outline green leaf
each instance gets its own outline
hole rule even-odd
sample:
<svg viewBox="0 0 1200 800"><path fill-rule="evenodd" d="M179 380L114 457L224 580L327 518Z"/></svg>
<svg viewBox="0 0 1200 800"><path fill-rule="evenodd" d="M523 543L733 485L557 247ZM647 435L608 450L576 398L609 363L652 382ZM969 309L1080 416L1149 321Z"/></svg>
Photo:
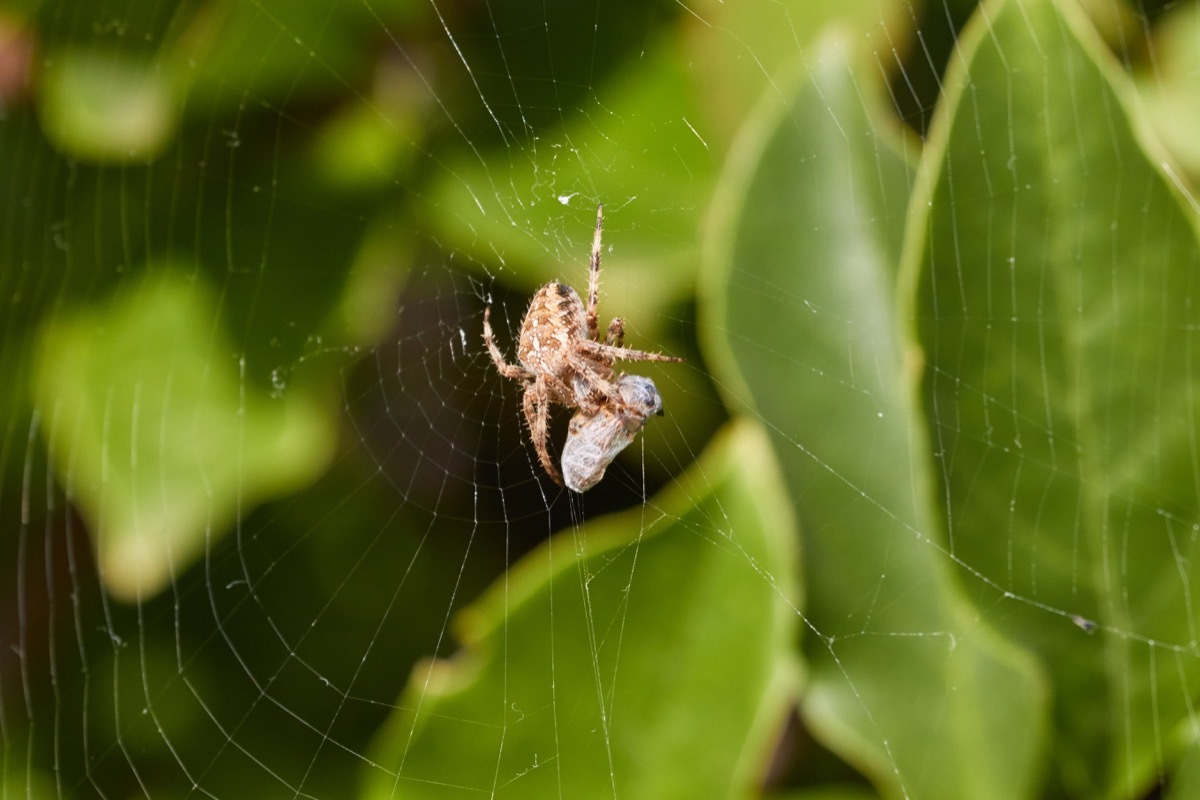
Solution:
<svg viewBox="0 0 1200 800"><path fill-rule="evenodd" d="M700 88L701 119L712 121L715 131L706 137L717 152L726 152L732 138L764 92L781 90L773 83L774 77L791 66L798 50L807 50L826 28L835 24L885 42L888 36L904 38L910 35L911 9L907 0L842 0L835 3L809 0L784 0L768 3L740 3L721 0L697 0L688 7L705 24L685 26L683 32L694 83Z"/></svg>
<svg viewBox="0 0 1200 800"><path fill-rule="evenodd" d="M720 435L674 491L642 508L563 534L526 558L458 621L464 651L452 660L420 666L372 752L367 798L544 798L613 796L652 799L740 796L760 781L794 695L796 678L791 651L797 620L789 507L780 489L765 439L755 427L744 422Z"/></svg>
<svg viewBox="0 0 1200 800"><path fill-rule="evenodd" d="M1176 5L1155 24L1152 56L1137 79L1144 104L1144 118L1151 123L1172 154L1194 179L1200 172L1200 95L1200 83L1196 80L1200 72L1200 3Z"/></svg>
<svg viewBox="0 0 1200 800"><path fill-rule="evenodd" d="M597 92L598 103L570 117L560 131L544 132L525 158L484 161L475 158L450 165L434 188L439 238L488 262L500 261L516 277L505 279L531 290L555 278L573 284L586 279L588 248L598 202L606 204L605 294L615 308L644 329L652 329L669 305L680 302L691 285L698 261L695 230L717 166L700 133L688 127L698 113L684 60L676 40L663 38L641 58L631 61Z"/></svg>
<svg viewBox="0 0 1200 800"><path fill-rule="evenodd" d="M152 60L141 60L78 48L64 48L47 59L40 107L42 124L48 137L69 156L88 161L147 161L157 155L169 144L177 126L178 105L176 82L162 64Z"/></svg>
<svg viewBox="0 0 1200 800"><path fill-rule="evenodd" d="M1024 797L1035 789L1045 707L1043 687L1033 660L983 625L954 582L932 489L932 468L895 301L895 282L912 176L912 152L874 120L881 92L876 68L856 68L845 36L827 36L791 76L779 76L735 146L719 197L703 295L701 330L709 332L706 353L733 406L751 396L754 412L767 421L803 527L809 601L806 619L818 635L806 641L811 684L802 704L803 718L825 744L868 773L885 793L916 798Z"/></svg>
<svg viewBox="0 0 1200 800"><path fill-rule="evenodd" d="M254 104L296 103L301 99L358 93L358 83L380 56L380 49L365 43L382 30L421 30L428 8L413 0L385 0L369 3L329 3L322 0L256 0L250 4L240 0L210 0L193 8L183 7L167 41L171 60L189 82L188 103L199 115L212 116L214 108L241 109L251 98Z"/></svg>
<svg viewBox="0 0 1200 800"><path fill-rule="evenodd" d="M33 387L34 399L59 480L88 522L97 550L101 576L111 592L124 599L145 598L164 587L175 573L194 561L214 538L226 532L237 514L271 496L292 490L316 477L331 455L334 433L322 408L300 390L276 399L245 380L237 351L226 339L217 303L201 280L188 278L168 265L159 265L101 305L58 315L42 328Z"/></svg>
<svg viewBox="0 0 1200 800"><path fill-rule="evenodd" d="M1194 737L1191 715L1200 669L1196 659L1200 513L1195 437L1200 379L1200 258L1193 216L1186 212L1159 167L1167 159L1136 135L1130 83L1072 2L997 0L986 5L960 40L957 62L946 76L944 106L930 134L928 169L913 206L927 210L905 268L917 291L913 314L927 361L924 389L952 550L989 619L1040 654L1055 683L1056 779L1076 796L1142 796L1171 766L1183 741Z"/></svg>
<svg viewBox="0 0 1200 800"><path fill-rule="evenodd" d="M1168 791L1164 796L1169 800L1184 800L1200 796L1200 747L1197 742L1191 741L1186 747L1172 776Z"/></svg>

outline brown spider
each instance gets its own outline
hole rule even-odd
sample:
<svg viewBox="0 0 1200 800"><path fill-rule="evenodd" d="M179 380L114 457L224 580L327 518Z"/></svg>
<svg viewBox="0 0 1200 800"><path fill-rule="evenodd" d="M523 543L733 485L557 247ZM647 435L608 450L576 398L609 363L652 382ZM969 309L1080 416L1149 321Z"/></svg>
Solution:
<svg viewBox="0 0 1200 800"><path fill-rule="evenodd" d="M522 323L517 352L518 364L508 364L495 342L490 322L490 305L484 310L483 339L500 375L524 382L523 409L535 450L544 469L557 484L564 483L547 450L550 404L579 409L587 415L596 415L603 409L636 418L641 412L622 396L613 367L617 360L680 362L684 359L622 347L625 322L618 316L609 324L605 342L599 341L597 312L602 232L602 206L598 206L595 233L590 259L589 296L586 310L577 292L563 283L553 282L544 285L534 296Z"/></svg>

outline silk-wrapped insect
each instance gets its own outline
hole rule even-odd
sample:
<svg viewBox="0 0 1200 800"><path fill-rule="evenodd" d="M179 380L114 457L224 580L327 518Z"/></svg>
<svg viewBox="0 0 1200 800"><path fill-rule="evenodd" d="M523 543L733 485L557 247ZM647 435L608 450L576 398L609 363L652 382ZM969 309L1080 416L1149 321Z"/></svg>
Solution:
<svg viewBox="0 0 1200 800"><path fill-rule="evenodd" d="M620 452L628 446L649 417L663 414L663 401L652 380L643 376L622 374L615 383L624 403L602 405L590 412L580 409L570 420L567 439L562 452L561 465L565 486L581 494L596 485L603 477L607 468Z"/></svg>

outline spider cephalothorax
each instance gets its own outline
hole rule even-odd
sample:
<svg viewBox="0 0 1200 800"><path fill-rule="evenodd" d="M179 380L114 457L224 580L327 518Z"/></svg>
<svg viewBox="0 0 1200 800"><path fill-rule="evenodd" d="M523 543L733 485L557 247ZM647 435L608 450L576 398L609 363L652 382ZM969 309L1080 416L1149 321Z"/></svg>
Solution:
<svg viewBox="0 0 1200 800"><path fill-rule="evenodd" d="M490 306L484 311L483 338L498 371L505 377L520 380L525 384L523 408L537 455L545 471L560 485L563 481L550 457L547 444L550 405L555 404L578 409L590 416L605 410L635 416L640 412L622 396L614 370L616 360L632 360L677 362L683 359L622 347L624 326L622 318L614 318L608 327L604 343L599 341L597 312L602 228L602 206L599 205L590 262L589 295L586 307L574 289L562 283L554 282L545 285L535 295L522 323L517 350L518 364L508 364L495 343L490 321Z"/></svg>

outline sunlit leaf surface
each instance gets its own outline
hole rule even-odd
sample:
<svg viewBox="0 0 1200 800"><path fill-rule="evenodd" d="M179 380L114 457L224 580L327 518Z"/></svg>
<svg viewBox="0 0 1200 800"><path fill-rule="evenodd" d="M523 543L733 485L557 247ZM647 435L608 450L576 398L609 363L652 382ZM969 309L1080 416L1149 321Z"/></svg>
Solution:
<svg viewBox="0 0 1200 800"><path fill-rule="evenodd" d="M907 267L918 291L913 314L925 355L924 403L935 453L940 509L953 555L970 570L967 581L987 618L1014 639L1036 650L1055 680L1055 781L1079 796L1136 796L1153 785L1166 763L1177 758L1175 733L1192 730L1191 704L1200 680L1197 644L1196 550L1200 528L1200 474L1194 430L1200 410L1200 254L1193 215L1182 207L1162 153L1136 136L1130 84L1070 2L991 2L961 40L960 59L948 76L943 115L930 139L928 184L914 202L929 209Z"/></svg>
<svg viewBox="0 0 1200 800"><path fill-rule="evenodd" d="M933 499L933 461L913 394L912 365L895 299L895 276L916 155L895 143L893 131L879 131L871 72L856 69L847 39L833 34L781 94L767 98L736 147L712 250L709 331L715 367L736 405L748 395L749 413L767 420L803 525L809 595L807 618L820 636L806 641L813 676L801 712L821 739L898 796L941 798L1029 796L1036 782L1038 745L1044 735L1045 693L1032 659L983 625L949 569L942 521Z"/></svg>
<svg viewBox="0 0 1200 800"><path fill-rule="evenodd" d="M610 796L653 799L737 796L761 780L794 696L796 677L790 650L799 620L792 565L795 554L788 510L764 436L744 422L724 432L676 489L641 509L566 532L522 561L459 621L463 651L452 660L418 666L376 746L366 796L370 798L542 798Z"/></svg>

